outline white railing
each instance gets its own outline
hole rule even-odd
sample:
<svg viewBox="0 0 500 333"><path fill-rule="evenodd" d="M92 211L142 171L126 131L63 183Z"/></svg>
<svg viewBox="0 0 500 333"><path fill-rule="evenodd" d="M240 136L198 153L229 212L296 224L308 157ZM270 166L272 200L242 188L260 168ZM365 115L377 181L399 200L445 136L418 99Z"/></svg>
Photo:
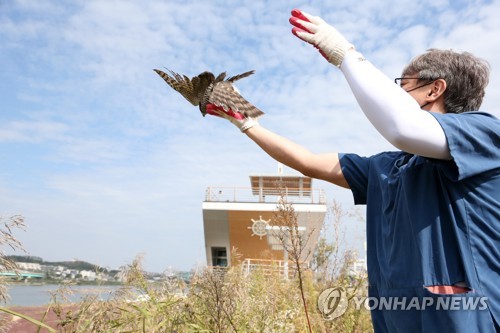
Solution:
<svg viewBox="0 0 500 333"><path fill-rule="evenodd" d="M252 272L258 270L262 271L266 275L272 275L276 274L281 277L289 279L294 277L297 271L296 267L294 263L290 261L278 260L258 259L254 259L246 258L242 263L242 269L244 274L248 275ZM300 263L301 268L306 269L308 268L308 264L305 262Z"/></svg>
<svg viewBox="0 0 500 333"><path fill-rule="evenodd" d="M276 194L276 190L262 191L257 195L254 195L251 187L209 187L206 189L205 202L245 202L276 203L280 201L280 196ZM311 189L307 190L295 188L284 188L282 192L285 198L288 203L325 204L326 200L324 190L322 189Z"/></svg>

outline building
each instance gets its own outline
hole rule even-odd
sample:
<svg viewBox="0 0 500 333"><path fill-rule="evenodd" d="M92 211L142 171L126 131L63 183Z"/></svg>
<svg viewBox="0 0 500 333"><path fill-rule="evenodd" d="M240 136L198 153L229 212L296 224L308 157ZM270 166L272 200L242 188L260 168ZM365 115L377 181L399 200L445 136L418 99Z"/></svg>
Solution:
<svg viewBox="0 0 500 333"><path fill-rule="evenodd" d="M16 262L16 264L17 268L21 270L32 271L41 271L42 269L40 263L22 262Z"/></svg>
<svg viewBox="0 0 500 333"><path fill-rule="evenodd" d="M298 228L301 235L308 238L305 249L302 253L301 260L306 263L310 260L318 239L324 220L326 212L326 203L323 189L312 189L312 178L295 175L284 175L280 172L275 175L250 175L251 187L207 187L206 196L202 205L207 266L228 266L240 263L247 265L248 269L256 265L262 265L266 263L277 263L282 267L288 267L287 253L283 248L282 243L275 241L277 233L286 232L285 228L280 226L280 222L275 220L280 198L285 198L287 204L291 204L296 214Z"/></svg>

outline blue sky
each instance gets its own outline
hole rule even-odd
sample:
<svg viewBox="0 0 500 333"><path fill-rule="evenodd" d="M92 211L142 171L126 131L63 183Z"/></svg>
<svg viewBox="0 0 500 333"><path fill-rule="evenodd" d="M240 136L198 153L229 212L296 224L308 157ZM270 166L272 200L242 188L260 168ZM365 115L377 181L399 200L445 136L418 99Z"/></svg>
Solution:
<svg viewBox="0 0 500 333"><path fill-rule="evenodd" d="M489 61L491 65L490 83L482 109L500 117L500 20L500 1L401 1L373 0L322 2L149 0L112 1L0 0L0 215L6 217L16 214L24 215L29 229L16 234L30 254L49 260L79 259L114 268L130 262L138 253L145 254L145 269L159 272L167 268L188 269L205 262L201 207L206 186L249 186L248 174L276 172L277 164L231 124L212 117L202 118L198 111L165 84L151 69L167 67L192 77L205 70L235 74L252 69L257 73L237 84L243 95L266 113L260 123L316 152L342 151L368 155L393 148L372 128L361 112L340 72L325 61L316 50L293 37L288 20L291 8L300 8L333 24L373 63L390 77L397 77L405 64L414 56L432 47L469 51ZM337 199L347 211L354 208L349 191L316 180L312 185L326 189L329 201ZM358 249L364 238L361 222L352 222L347 231L350 245Z"/></svg>

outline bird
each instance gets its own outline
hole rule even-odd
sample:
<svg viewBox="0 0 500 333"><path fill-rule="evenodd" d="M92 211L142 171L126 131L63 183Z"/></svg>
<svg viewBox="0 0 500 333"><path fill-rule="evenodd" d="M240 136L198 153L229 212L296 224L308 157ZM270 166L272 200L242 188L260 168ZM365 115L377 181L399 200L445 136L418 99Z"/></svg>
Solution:
<svg viewBox="0 0 500 333"><path fill-rule="evenodd" d="M207 113L206 108L207 104L213 104L221 108L226 112L230 110L240 113L245 117L257 118L265 114L259 109L242 97L237 89L233 84L236 81L254 74L255 70L251 70L228 78L226 80L226 72L220 73L217 77L211 72L205 71L198 75L190 78L167 69L168 74L158 69L153 69L157 74L164 79L167 84L182 95L188 101L195 106L199 106L200 112L204 117Z"/></svg>

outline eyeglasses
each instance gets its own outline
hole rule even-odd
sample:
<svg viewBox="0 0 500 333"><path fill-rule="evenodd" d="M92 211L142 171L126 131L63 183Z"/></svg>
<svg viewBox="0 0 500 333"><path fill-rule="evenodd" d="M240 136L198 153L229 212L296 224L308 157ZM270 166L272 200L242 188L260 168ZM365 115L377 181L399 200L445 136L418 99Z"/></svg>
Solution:
<svg viewBox="0 0 500 333"><path fill-rule="evenodd" d="M417 77L397 77L399 78L395 78L394 81L397 85L401 86L401 83L403 79L415 79L420 80L423 78Z"/></svg>
<svg viewBox="0 0 500 333"><path fill-rule="evenodd" d="M437 80L438 79L428 79L417 77L401 77L399 78L395 78L394 81L397 84L401 87L401 83L403 79L412 79L429 81L429 82L413 88L409 90L405 90L406 92L410 92L433 83L433 82Z"/></svg>

